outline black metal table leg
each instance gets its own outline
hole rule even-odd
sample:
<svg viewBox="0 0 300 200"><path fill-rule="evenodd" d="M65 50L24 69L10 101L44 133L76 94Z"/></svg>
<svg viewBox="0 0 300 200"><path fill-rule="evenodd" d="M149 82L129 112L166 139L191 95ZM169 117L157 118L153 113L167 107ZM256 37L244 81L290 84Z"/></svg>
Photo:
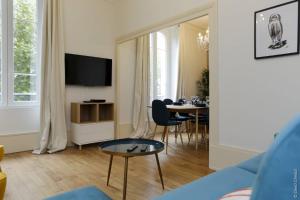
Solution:
<svg viewBox="0 0 300 200"><path fill-rule="evenodd" d="M162 187L164 191L164 185L162 173L159 161L158 155L159 154L155 153L156 160L158 168L159 173L162 186Z"/></svg>
<svg viewBox="0 0 300 200"><path fill-rule="evenodd" d="M107 183L107 187L109 184L110 177L112 164L113 159L113 155L110 155L110 160L108 172Z"/></svg>
<svg viewBox="0 0 300 200"><path fill-rule="evenodd" d="M128 157L125 157L125 161L124 172L124 176L123 191L123 200L126 200L126 196L127 184L127 179L128 165Z"/></svg>

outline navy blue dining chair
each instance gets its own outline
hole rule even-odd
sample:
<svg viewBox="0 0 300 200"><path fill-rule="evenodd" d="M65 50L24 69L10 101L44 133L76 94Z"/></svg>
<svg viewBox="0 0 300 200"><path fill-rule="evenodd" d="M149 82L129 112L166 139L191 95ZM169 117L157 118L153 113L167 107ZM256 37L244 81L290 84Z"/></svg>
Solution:
<svg viewBox="0 0 300 200"><path fill-rule="evenodd" d="M209 140L209 136L208 138L209 132L209 110L208 108L206 109L201 110L199 114L198 115L198 124L202 130L201 133L201 142L203 145L203 142L208 150ZM189 144L192 137L193 133L194 132L191 132L189 136L189 142L188 142ZM196 122L196 120L194 119L190 121L192 122L190 123L195 124Z"/></svg>
<svg viewBox="0 0 300 200"><path fill-rule="evenodd" d="M185 126L187 134L189 131L190 133L190 125L189 121L193 119L194 119L194 117L189 115L189 113L178 113L178 115L175 114L177 113L171 112L171 118L175 118L173 119L181 122L185 122ZM164 101L166 104L167 105L173 105L173 100L169 99L164 99ZM178 102L183 103L185 102L181 99L179 99ZM177 141L177 133L175 136L175 137ZM181 128L180 126L179 128Z"/></svg>
<svg viewBox="0 0 300 200"><path fill-rule="evenodd" d="M167 108L166 103L160 100L154 100L152 103L152 117L156 125L154 132L154 134L155 134L157 126L163 126L164 128L163 138L166 138L166 154L168 151L168 143L169 127L172 126L178 126L182 123L181 122L176 120L177 119L171 119L170 117L170 113ZM182 136L180 132L181 143L182 142L183 144ZM177 134L176 132L175 134Z"/></svg>

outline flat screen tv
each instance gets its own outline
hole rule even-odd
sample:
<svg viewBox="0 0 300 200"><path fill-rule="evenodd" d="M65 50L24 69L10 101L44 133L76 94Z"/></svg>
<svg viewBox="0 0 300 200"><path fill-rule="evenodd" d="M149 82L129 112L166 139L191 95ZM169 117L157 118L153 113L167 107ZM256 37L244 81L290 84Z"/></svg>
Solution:
<svg viewBox="0 0 300 200"><path fill-rule="evenodd" d="M112 86L112 60L110 59L101 58L86 56L71 54L65 54L65 77L66 85L70 85L91 86Z"/></svg>

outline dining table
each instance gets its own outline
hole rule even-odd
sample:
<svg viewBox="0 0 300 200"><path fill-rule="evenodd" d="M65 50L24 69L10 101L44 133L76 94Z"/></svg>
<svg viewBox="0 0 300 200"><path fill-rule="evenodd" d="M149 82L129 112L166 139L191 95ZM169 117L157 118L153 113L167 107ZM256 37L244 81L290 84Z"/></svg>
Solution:
<svg viewBox="0 0 300 200"><path fill-rule="evenodd" d="M195 134L196 140L195 149L198 150L199 132L199 123L198 125L199 119L199 114L201 110L205 110L209 108L207 107L200 107L190 104L185 104L181 105L167 105L167 108L169 112L175 112L182 113L195 114L195 123L196 127ZM148 108L152 108L152 106L148 106ZM150 119L149 115L148 113L148 118Z"/></svg>

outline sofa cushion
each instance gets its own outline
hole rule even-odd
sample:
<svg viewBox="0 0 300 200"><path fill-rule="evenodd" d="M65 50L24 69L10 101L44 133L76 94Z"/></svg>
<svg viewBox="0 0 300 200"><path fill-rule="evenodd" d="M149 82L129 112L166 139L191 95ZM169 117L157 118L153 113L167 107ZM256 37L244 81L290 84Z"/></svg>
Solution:
<svg viewBox="0 0 300 200"><path fill-rule="evenodd" d="M3 158L4 154L4 146L2 145L0 145L0 162Z"/></svg>
<svg viewBox="0 0 300 200"><path fill-rule="evenodd" d="M157 198L157 200L192 200L196 199L207 200L215 200L219 199L226 194L234 191L240 189L246 188L251 186L255 178L255 174L245 170L235 167L230 167L207 176L169 192L160 197Z"/></svg>
<svg viewBox="0 0 300 200"><path fill-rule="evenodd" d="M252 193L252 189L251 188L247 188L245 189L241 189L234 192L232 192L228 194L227 194L220 199L221 200L250 200L251 194Z"/></svg>
<svg viewBox="0 0 300 200"><path fill-rule="evenodd" d="M0 199L4 199L4 197L6 186L7 178L5 174L0 172Z"/></svg>
<svg viewBox="0 0 300 200"><path fill-rule="evenodd" d="M111 198L94 186L88 186L90 187L85 187L73 190L73 191L68 192L57 195L46 199L47 200L87 200L111 200Z"/></svg>
<svg viewBox="0 0 300 200"><path fill-rule="evenodd" d="M299 199L300 197L298 193L299 192L299 188L298 184L300 183L299 176L300 178L300 158L299 154L300 150L300 116L298 116L283 129L281 130L279 135L276 138L270 149L266 152L261 164L256 180L253 186L253 194L251 200L271 200Z"/></svg>
<svg viewBox="0 0 300 200"><path fill-rule="evenodd" d="M257 173L260 166L260 164L264 155L265 154L259 154L259 155L249 160L243 162L236 166L240 168L256 174Z"/></svg>

